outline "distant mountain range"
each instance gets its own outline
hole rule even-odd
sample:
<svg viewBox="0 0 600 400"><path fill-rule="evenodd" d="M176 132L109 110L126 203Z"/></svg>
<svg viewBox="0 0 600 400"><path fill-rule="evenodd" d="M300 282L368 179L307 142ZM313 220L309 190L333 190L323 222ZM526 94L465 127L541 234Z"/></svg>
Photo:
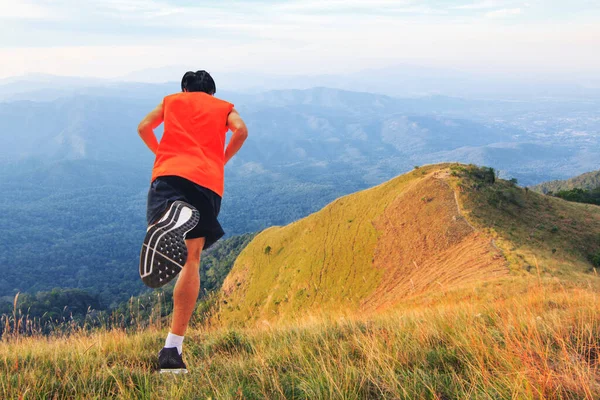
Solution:
<svg viewBox="0 0 600 400"><path fill-rule="evenodd" d="M533 73L527 76L504 75L430 67L404 64L382 68L376 68L343 74L331 75L277 75L252 71L234 72L210 71L217 83L217 91L240 92L251 94L269 91L295 89L304 90L316 87L326 87L350 91L375 93L397 97L446 96L481 100L488 99L500 100L539 101L545 99L600 99L600 81L595 77L563 77ZM178 91L180 80L185 71L199 69L193 66L175 65L131 72L116 79L103 79L84 77L70 77L35 74L14 77L0 80L0 99L11 100L27 98L28 93L39 97L52 98L59 96L87 93L90 88L110 90L127 85L139 91L143 86L170 87Z"/></svg>
<svg viewBox="0 0 600 400"><path fill-rule="evenodd" d="M288 166L298 167L331 165L338 163L365 166L372 177L366 184L378 183L414 165L449 160L492 165L506 176L513 175L526 185L554 178L568 177L600 166L594 156L600 145L597 139L589 140L597 126L584 127L590 132L575 132L572 137L549 138L547 132L553 129L544 125L542 132L531 131L548 115L566 114L564 118L576 112L594 114L595 102L555 103L481 102L437 96L409 99L323 88L306 90L289 90L253 94L223 93L223 97L234 102L250 125L252 139L238 159L237 165L250 162L250 170L280 171ZM83 158L128 163L132 161L150 163L150 155L139 140L134 130L138 122L164 95L177 89L166 85L125 84L121 86L87 89L87 94L63 97L47 102L26 100L3 103L0 109L3 128L0 136L5 144L0 150L0 158L6 162L38 157L55 160ZM531 123L517 123L519 112L531 119ZM555 129L566 129L561 124Z"/></svg>
<svg viewBox="0 0 600 400"><path fill-rule="evenodd" d="M440 96L411 99L325 88L286 90L261 93L217 93L234 102L249 126L250 138L238 156L227 166L225 195L220 219L228 235L259 231L274 225L285 225L320 209L335 198L379 184L418 165L443 161L457 161L493 166L504 177L516 177L521 184L534 184L545 180L564 178L600 168L597 156L600 146L595 134L595 102L539 102L477 101ZM177 84L104 84L44 101L30 98L0 103L0 185L0 224L5 227L0 234L0 295L13 295L18 291L46 290L57 287L93 288L98 276L113 276L116 283L102 295L106 298L122 292L132 294L145 289L136 276L138 249L145 227L145 200L153 158L137 135L136 127L141 118L160 101L161 96L178 90ZM55 271L43 280L37 279L40 269Z"/></svg>

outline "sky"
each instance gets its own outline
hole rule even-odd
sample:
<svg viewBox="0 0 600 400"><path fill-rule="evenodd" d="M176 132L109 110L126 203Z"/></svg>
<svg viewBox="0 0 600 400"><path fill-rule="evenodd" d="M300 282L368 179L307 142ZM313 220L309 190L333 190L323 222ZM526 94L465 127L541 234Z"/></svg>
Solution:
<svg viewBox="0 0 600 400"><path fill-rule="evenodd" d="M534 76L597 77L600 66L600 2L596 0L450 0L446 1L334 0L233 1L171 0L0 0L0 78L34 73L115 78L140 70L184 64L192 69L243 73L249 71L283 75L342 74L403 64L494 74L518 74Z"/></svg>

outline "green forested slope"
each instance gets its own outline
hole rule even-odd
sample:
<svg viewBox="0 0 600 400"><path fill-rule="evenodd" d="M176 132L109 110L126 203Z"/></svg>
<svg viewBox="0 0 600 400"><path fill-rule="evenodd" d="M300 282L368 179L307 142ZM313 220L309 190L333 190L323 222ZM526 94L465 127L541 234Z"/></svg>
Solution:
<svg viewBox="0 0 600 400"><path fill-rule="evenodd" d="M551 192L556 193L560 191L571 190L577 188L579 189L590 190L600 187L600 170L590 172L565 180L558 180L542 183L531 187L532 190L542 193L549 193Z"/></svg>

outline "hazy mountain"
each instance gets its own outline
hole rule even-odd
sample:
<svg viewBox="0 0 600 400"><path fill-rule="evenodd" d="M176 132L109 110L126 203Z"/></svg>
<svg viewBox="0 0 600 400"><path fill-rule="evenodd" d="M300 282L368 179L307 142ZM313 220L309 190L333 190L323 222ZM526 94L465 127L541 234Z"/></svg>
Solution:
<svg viewBox="0 0 600 400"><path fill-rule="evenodd" d="M87 159L112 161L116 160L127 163L134 163L144 156L149 160L149 155L140 140L136 130L138 121L158 102L145 100L130 100L122 98L106 98L98 96L78 96L47 102L20 101L2 104L0 108L0 123L2 127L0 138L6 143L0 150L0 157L5 160L15 160L34 157L52 158L57 160L66 159Z"/></svg>
<svg viewBox="0 0 600 400"><path fill-rule="evenodd" d="M473 99L518 100L537 101L550 98L557 99L600 99L600 80L589 77L566 77L531 73L525 76L501 75L468 71L403 64L381 68L374 68L351 73L331 75L278 75L252 71L234 72L210 71L216 81L218 91L241 92L251 94L277 90L304 90L316 87L326 87L357 92L367 92L399 97L447 96ZM133 84L167 86L178 90L180 80L186 70L198 70L197 66L174 65L131 72L115 79L103 79L84 77L66 77L41 74L34 74L0 80L0 100L37 99L51 100L59 97L77 94L89 94L88 89L102 87L108 90Z"/></svg>
<svg viewBox="0 0 600 400"><path fill-rule="evenodd" d="M140 82L126 82L86 77L66 77L50 75L37 74L17 77L0 80L0 101L6 102L24 100L48 102L62 98L82 95L93 96L146 99L159 98L180 89L179 83L175 81L161 84L155 83L151 84Z"/></svg>
<svg viewBox="0 0 600 400"><path fill-rule="evenodd" d="M228 96L242 112L252 132L252 139L235 161L238 166L249 162L248 167L256 169L258 163L266 172L301 163L305 166L321 167L337 163L362 164L373 167L390 155L408 158L434 151L451 150L467 145L478 146L511 140L514 134L520 133L517 129L485 125L472 121L441 116L423 115L429 107L422 103L365 93L347 92L323 88L306 91L271 92L252 96L232 94ZM149 160L150 155L139 139L135 130L138 122L159 101L158 95L154 100L84 95L59 99L51 102L35 102L25 101L6 103L0 108L3 127L0 137L8 144L0 150L0 157L10 161L39 156L61 159L88 159L126 162ZM408 167L411 161L401 167Z"/></svg>
<svg viewBox="0 0 600 400"><path fill-rule="evenodd" d="M533 190L542 193L557 192L567 190L578 189L591 190L600 188L600 171L594 171L586 173L564 180L556 180L535 185L530 188Z"/></svg>
<svg viewBox="0 0 600 400"><path fill-rule="evenodd" d="M600 99L600 80L583 77L566 77L546 75L541 72L523 76L491 74L481 71L477 73L455 69L430 67L420 65L400 64L394 66L368 69L351 73L331 75L278 75L262 73L258 71L230 72L210 71L219 85L229 90L251 93L279 90L298 89L302 90L320 86L353 91L383 94L393 96L408 97L438 95L477 99L514 99L529 100L547 98L574 98ZM193 66L167 66L159 68L152 68L128 73L118 79L126 81L159 82L177 82L185 71L199 69Z"/></svg>
<svg viewBox="0 0 600 400"><path fill-rule="evenodd" d="M523 185L600 168L596 155L600 147L595 135L597 124L593 104L579 107L572 104L561 113L558 103L480 102L437 96L418 99L405 99L325 88L257 93L218 93L223 97L234 102L249 126L250 138L238 156L227 166L225 194L220 219L228 235L258 231L273 225L284 225L312 213L340 196L373 186L424 163L444 161L474 162L493 166L505 177L517 177ZM137 258L145 227L145 202L153 158L136 133L137 124L173 85L129 84L89 89L89 94L64 97L50 101L16 101L0 103L0 185L0 225L7 227L1 234L0 272L17 268L19 279L0 278L0 294L66 285L91 288L99 277L113 277L116 283L104 295L145 289L137 277ZM36 282L40 267L52 271L51 278Z"/></svg>
<svg viewBox="0 0 600 400"><path fill-rule="evenodd" d="M424 155L423 158L426 163L434 163L446 161L456 161L481 165L488 165L493 166L499 170L501 176L507 178L516 178L522 183L544 180L546 176L564 176L574 169L586 155L587 151L576 146L565 145L561 146L529 142L521 143L495 143L478 147L468 146L452 150L446 150Z"/></svg>

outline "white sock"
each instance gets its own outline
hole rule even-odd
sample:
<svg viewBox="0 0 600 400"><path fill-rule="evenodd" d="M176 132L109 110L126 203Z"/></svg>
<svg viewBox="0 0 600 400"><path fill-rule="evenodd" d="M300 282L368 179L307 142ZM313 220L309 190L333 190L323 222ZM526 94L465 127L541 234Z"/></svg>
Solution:
<svg viewBox="0 0 600 400"><path fill-rule="evenodd" d="M165 348L171 348L176 347L180 355L182 352L182 346L184 338L184 336L180 336L169 332L165 342Z"/></svg>

